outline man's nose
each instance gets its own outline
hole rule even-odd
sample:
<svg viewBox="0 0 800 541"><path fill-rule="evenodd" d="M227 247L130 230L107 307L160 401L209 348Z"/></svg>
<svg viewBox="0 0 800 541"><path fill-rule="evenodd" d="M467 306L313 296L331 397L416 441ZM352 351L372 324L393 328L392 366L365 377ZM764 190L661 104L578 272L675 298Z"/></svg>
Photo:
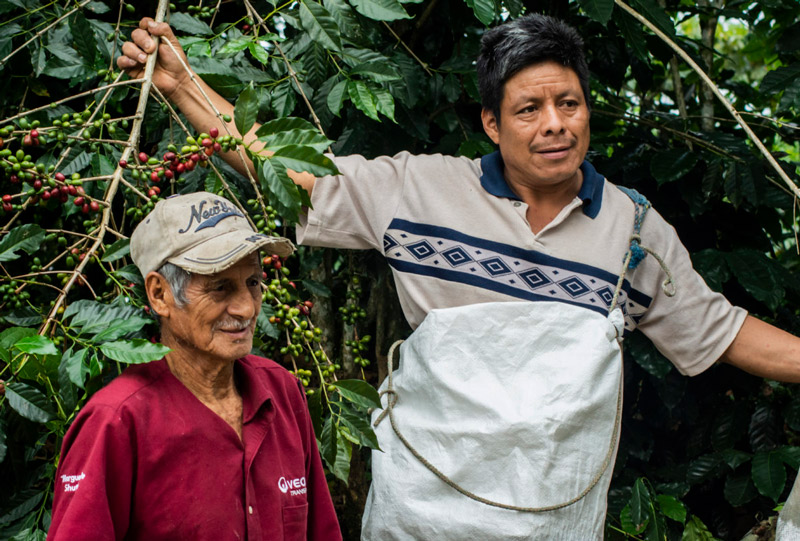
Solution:
<svg viewBox="0 0 800 541"><path fill-rule="evenodd" d="M250 319L256 315L257 303L248 287L243 286L237 289L235 293L231 296L227 311L231 315L243 319Z"/></svg>
<svg viewBox="0 0 800 541"><path fill-rule="evenodd" d="M540 127L540 131L545 134L562 134L565 130L565 125L563 116L561 112L555 104L549 104L541 108L540 116L541 122Z"/></svg>

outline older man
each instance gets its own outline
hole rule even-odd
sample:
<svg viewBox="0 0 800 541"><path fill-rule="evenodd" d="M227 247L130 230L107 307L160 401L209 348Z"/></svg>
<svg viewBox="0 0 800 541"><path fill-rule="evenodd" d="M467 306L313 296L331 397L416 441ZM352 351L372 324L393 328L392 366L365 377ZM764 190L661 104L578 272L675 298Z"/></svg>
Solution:
<svg viewBox="0 0 800 541"><path fill-rule="evenodd" d="M148 300L160 323L162 342L173 350L162 360L130 368L90 399L65 436L57 477L50 540L123 539L160 540L336 540L341 538L302 389L296 378L274 362L250 355L255 324L262 300L259 248L286 257L293 249L290 241L253 232L242 213L225 198L204 192L169 198L159 203L131 235L131 255L144 277Z"/></svg>
<svg viewBox="0 0 800 541"><path fill-rule="evenodd" d="M637 194L621 191L584 160L589 143L588 71L577 31L552 18L532 14L500 26L485 34L477 64L484 129L500 150L475 161L463 157L398 155L370 160L357 156L335 158L341 175L316 179L304 172L292 178L312 194L313 209L300 221L299 243L381 251L392 268L405 315L416 331L402 349L401 373L385 386L394 419L377 427L382 452L373 454L373 482L364 520L365 539L596 539L602 537L606 492L616 448L621 406L621 361L618 341L624 333L639 327L684 374L695 375L721 360L763 377L800 382L800 340L750 316L705 286L673 229ZM206 128L213 117L205 100L167 46L162 46L154 79L194 124ZM144 19L117 64L137 76L157 34L176 43L169 28ZM232 106L205 87L220 112L232 113ZM639 240L663 257L640 260ZM633 262L623 268L622 262L629 251Z"/></svg>

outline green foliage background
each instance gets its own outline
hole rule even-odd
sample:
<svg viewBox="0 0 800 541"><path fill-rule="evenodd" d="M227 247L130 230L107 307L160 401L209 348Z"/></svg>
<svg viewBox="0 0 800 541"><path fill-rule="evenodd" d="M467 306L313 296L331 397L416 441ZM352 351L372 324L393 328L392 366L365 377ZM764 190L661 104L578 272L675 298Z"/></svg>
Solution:
<svg viewBox="0 0 800 541"><path fill-rule="evenodd" d="M402 151L478 156L493 150L480 125L474 61L482 31L506 18L534 11L559 16L582 31L592 74L593 116L589 160L613 182L638 189L675 226L708 284L761 318L800 335L796 205L793 196L695 74L664 43L611 0L550 1L490 0L334 0L286 2L175 3L169 17L197 73L236 105L236 126L264 123L260 136L277 155L258 159L258 179L243 178L213 155L214 168L199 167L174 179L150 177L168 151L189 157L205 138L182 130L180 119L153 94L138 119L139 83L95 91L119 78L113 60L141 16L154 16L156 2L64 1L0 0L0 179L0 194L11 196L0 214L0 380L6 381L0 403L0 538L43 539L47 528L60 439L84 400L127 365L163 356L164 349L148 340L158 332L143 306L140 275L130 264L126 238L155 200L167 194L205 189L235 196L262 231L289 234L305 195L287 181L286 166L322 174L333 169L321 152L375 156ZM692 379L682 377L641 335L627 340L625 407L622 440L609 502L608 539L738 539L786 497L799 465L800 396L794 386L759 380L722 365ZM376 255L302 249L289 260L267 266L265 305L256 346L304 379L346 539L356 539L369 478L367 448L377 444L366 422L366 409L377 400L372 387L382 375L389 343L407 334L385 263ZM794 0L631 0L630 5L674 40L704 68L794 180L798 178L800 90L800 5ZM80 185L100 209L83 214L81 205L44 199L43 191ZM22 146L33 128L40 132L40 145ZM313 300L310 320L302 306ZM124 155L131 166L117 166ZM155 184L162 193L147 195Z"/></svg>

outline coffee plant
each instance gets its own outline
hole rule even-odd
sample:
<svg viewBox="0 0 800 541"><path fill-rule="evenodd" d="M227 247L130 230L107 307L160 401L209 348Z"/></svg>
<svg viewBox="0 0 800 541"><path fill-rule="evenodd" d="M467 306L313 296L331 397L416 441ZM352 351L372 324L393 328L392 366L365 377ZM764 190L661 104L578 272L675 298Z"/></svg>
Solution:
<svg viewBox="0 0 800 541"><path fill-rule="evenodd" d="M130 232L163 196L203 190L219 193L241 207L257 231L289 236L309 196L288 179L286 168L322 175L336 172L326 153L377 156L402 151L477 156L494 150L481 128L474 61L484 28L527 12L542 11L562 18L583 32L592 76L592 141L589 158L612 182L638 189L675 226L708 284L754 314L800 335L796 194L800 98L800 5L794 0L599 0L523 2L519 0L300 0L293 2L112 2L108 0L0 0L0 480L0 539L45 539L61 438L85 401L129 364L147 362L165 354L128 249ZM793 385L761 380L722 365L694 378L683 378L642 336L626 340L625 403L622 438L609 500L607 539L739 539L786 498L800 463L800 395ZM375 386L384 374L388 345L408 334L386 264L376 255L300 247L289 259L263 253L264 289L255 350L282 363L303 382L346 540L357 539L369 478L369 448L379 448L366 413L379 404ZM115 67L121 46L144 15L170 22L195 73L235 106L232 117L216 112L239 133L190 124L152 84L150 74L133 81ZM257 138L272 154L257 153L238 136L258 124ZM239 174L221 155L235 165L249 156L257 174Z"/></svg>

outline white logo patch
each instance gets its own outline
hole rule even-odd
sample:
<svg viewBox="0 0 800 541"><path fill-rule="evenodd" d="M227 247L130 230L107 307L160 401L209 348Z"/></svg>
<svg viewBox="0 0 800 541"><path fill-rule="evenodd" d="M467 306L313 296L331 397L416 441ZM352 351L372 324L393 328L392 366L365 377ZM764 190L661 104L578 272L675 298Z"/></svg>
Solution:
<svg viewBox="0 0 800 541"><path fill-rule="evenodd" d="M289 480L282 476L278 481L278 487L284 495L288 492L291 496L295 496L304 494L307 492L306 483L306 478L302 477Z"/></svg>
<svg viewBox="0 0 800 541"><path fill-rule="evenodd" d="M87 476L82 472L78 475L61 475L61 481L64 485L64 492L75 492L78 490L81 479L82 481Z"/></svg>

